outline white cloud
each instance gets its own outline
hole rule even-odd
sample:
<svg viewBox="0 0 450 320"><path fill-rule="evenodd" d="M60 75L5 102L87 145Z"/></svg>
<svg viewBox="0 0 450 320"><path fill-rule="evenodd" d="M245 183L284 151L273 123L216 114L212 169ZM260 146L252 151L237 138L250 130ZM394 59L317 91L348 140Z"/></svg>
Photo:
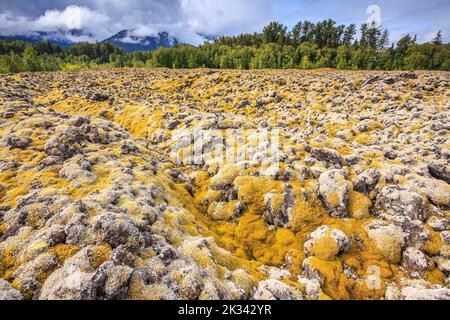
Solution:
<svg viewBox="0 0 450 320"><path fill-rule="evenodd" d="M139 24L133 31L133 35L138 36L148 36L155 35L160 31L161 31L159 27L155 26L145 25Z"/></svg>
<svg viewBox="0 0 450 320"><path fill-rule="evenodd" d="M32 35L39 32L57 33L61 31L77 29L82 29L84 33L83 35L68 36L68 39L74 41L95 41L110 34L108 27L109 17L100 12L92 10L86 7L80 7L72 4L63 10L46 10L43 15L35 19L23 16L15 16L10 12L6 12L0 13L0 18L1 34L6 36L17 35Z"/></svg>
<svg viewBox="0 0 450 320"><path fill-rule="evenodd" d="M0 25L1 35L8 36L20 34L27 34L30 32L26 25L30 22L26 17L16 16L9 12L2 12L0 15Z"/></svg>
<svg viewBox="0 0 450 320"><path fill-rule="evenodd" d="M234 33L256 31L271 19L271 8L270 1L266 0L253 1L231 0L212 1L206 0L181 0L181 7L188 27L193 31L210 34Z"/></svg>
<svg viewBox="0 0 450 320"><path fill-rule="evenodd" d="M109 21L109 17L102 13L97 11L94 11L86 7L81 7L74 5L66 7L63 11L57 10L49 10L37 19L31 23L33 30L46 31L48 30L52 31L56 29L63 29L68 30L75 29L98 30L98 28L103 29Z"/></svg>

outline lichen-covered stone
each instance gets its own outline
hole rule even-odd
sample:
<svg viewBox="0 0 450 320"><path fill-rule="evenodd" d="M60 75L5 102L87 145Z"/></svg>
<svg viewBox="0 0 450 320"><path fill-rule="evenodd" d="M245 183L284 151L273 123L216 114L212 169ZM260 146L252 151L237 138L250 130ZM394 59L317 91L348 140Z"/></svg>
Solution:
<svg viewBox="0 0 450 320"><path fill-rule="evenodd" d="M265 208L263 216L264 221L270 225L273 225L279 227L286 227L289 223L291 219L291 211L295 204L295 197L293 193L291 185L285 185L283 188L283 192L279 194L272 192L266 194L264 200Z"/></svg>
<svg viewBox="0 0 450 320"><path fill-rule="evenodd" d="M106 213L96 218L93 227L93 229L96 234L99 241L108 243L114 248L120 245L126 245L133 249L137 249L141 247L145 244L145 240L144 236L134 221L127 216L117 215L110 213Z"/></svg>
<svg viewBox="0 0 450 320"><path fill-rule="evenodd" d="M327 164L329 166L334 166L338 168L340 168L344 165L345 161L344 159L337 151L325 148L313 148L310 153L311 157L312 157Z"/></svg>
<svg viewBox="0 0 450 320"><path fill-rule="evenodd" d="M382 221L373 221L366 226L366 230L368 235L375 243L377 248L381 253L384 259L388 262L394 264L398 264L401 258L403 246L405 245L405 236L400 228L390 223Z"/></svg>
<svg viewBox="0 0 450 320"><path fill-rule="evenodd" d="M405 178L409 180L409 186L428 198L430 202L438 206L450 208L450 184L447 183L440 180L427 178L416 175L407 175Z"/></svg>
<svg viewBox="0 0 450 320"><path fill-rule="evenodd" d="M428 269L432 268L432 264L427 257L421 250L411 247L404 250L402 258L402 266L410 272L415 273L422 273Z"/></svg>
<svg viewBox="0 0 450 320"><path fill-rule="evenodd" d="M429 211L427 200L421 195L410 189L400 186L390 186L382 189L376 199L374 209L374 214L385 219L391 220L397 217L405 217L410 219L423 221L428 217Z"/></svg>
<svg viewBox="0 0 450 320"><path fill-rule="evenodd" d="M340 230L325 225L319 228L308 236L308 240L304 243L304 250L306 255L313 255L325 260L334 260L336 256L345 252L350 248L351 244L351 240L345 233Z"/></svg>
<svg viewBox="0 0 450 320"><path fill-rule="evenodd" d="M23 298L22 294L17 290L13 288L12 288L11 284L6 281L2 279L0 279L0 301L17 300L22 300Z"/></svg>
<svg viewBox="0 0 450 320"><path fill-rule="evenodd" d="M322 174L319 179L320 188L319 189L319 193L323 202L329 213L333 217L343 218L348 215L349 193L352 187L351 183L346 179L345 171L341 170L334 169L334 170L327 171Z"/></svg>
<svg viewBox="0 0 450 320"><path fill-rule="evenodd" d="M405 281L399 286L392 285L388 287L386 294L386 299L389 300L450 300L450 289L439 285L434 285L428 282L421 280L416 280L414 281Z"/></svg>
<svg viewBox="0 0 450 320"><path fill-rule="evenodd" d="M378 182L381 176L380 172L376 169L370 169L366 171L357 176L357 177L353 182L353 189L367 195L368 194L374 189Z"/></svg>
<svg viewBox="0 0 450 320"><path fill-rule="evenodd" d="M272 279L260 282L252 298L252 299L257 300L303 300L303 295L298 289L291 287L284 283L277 280Z"/></svg>

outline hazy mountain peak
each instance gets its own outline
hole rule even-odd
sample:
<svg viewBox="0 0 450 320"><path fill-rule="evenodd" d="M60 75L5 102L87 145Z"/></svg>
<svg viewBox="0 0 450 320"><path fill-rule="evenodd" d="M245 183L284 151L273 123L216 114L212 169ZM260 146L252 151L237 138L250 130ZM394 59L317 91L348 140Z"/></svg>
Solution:
<svg viewBox="0 0 450 320"><path fill-rule="evenodd" d="M170 48L175 46L180 42L176 38L172 36L167 32L160 32L155 35L144 36L140 36L135 34L134 30L122 30L117 33L111 37L102 42L109 42L122 48L127 52L140 51L155 50L160 47Z"/></svg>

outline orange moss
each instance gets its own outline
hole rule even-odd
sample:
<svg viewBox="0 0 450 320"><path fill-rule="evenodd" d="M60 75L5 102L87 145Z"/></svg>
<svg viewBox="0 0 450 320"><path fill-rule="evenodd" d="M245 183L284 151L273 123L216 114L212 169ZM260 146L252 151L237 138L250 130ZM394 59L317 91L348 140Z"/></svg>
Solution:
<svg viewBox="0 0 450 320"><path fill-rule="evenodd" d="M424 250L428 255L433 256L438 255L441 251L441 250L444 245L441 236L435 231L430 227L428 225L424 225L424 226L430 234L430 238L426 243L424 247Z"/></svg>
<svg viewBox="0 0 450 320"><path fill-rule="evenodd" d="M316 239L313 247L311 247L309 251L310 251L312 255L316 256L316 257L324 260L331 261L335 259L339 251L339 247L337 242L333 237L329 236L321 238L317 239Z"/></svg>
<svg viewBox="0 0 450 320"><path fill-rule="evenodd" d="M111 254L112 250L110 246L106 245L95 245L97 246L92 247L89 253L90 257L91 264L94 269L96 269L103 263L108 260Z"/></svg>
<svg viewBox="0 0 450 320"><path fill-rule="evenodd" d="M370 216L369 209L371 205L371 200L367 197L359 192L351 191L349 195L349 211L350 217L357 219L362 219L371 217Z"/></svg>
<svg viewBox="0 0 450 320"><path fill-rule="evenodd" d="M350 284L349 289L352 299L365 300L379 300L384 298L386 291L386 287L385 282L381 280L376 282L374 286L368 279L364 279L360 281L351 281L351 286Z"/></svg>
<svg viewBox="0 0 450 320"><path fill-rule="evenodd" d="M51 248L47 251L50 253L54 253L57 257L59 264L63 264L67 259L76 254L79 250L79 246L75 245L65 244L59 244Z"/></svg>
<svg viewBox="0 0 450 320"><path fill-rule="evenodd" d="M434 284L445 286L446 278L445 274L437 268L432 269L434 270L428 271L426 272L425 277L426 280Z"/></svg>
<svg viewBox="0 0 450 320"><path fill-rule="evenodd" d="M325 261L320 259L316 257L311 257L310 262L310 266L314 269L319 271L324 280L323 292L330 297L335 300L343 300L350 299L350 296L347 290L346 285L346 281L347 277L343 273L343 269L342 264L339 260L331 261Z"/></svg>
<svg viewBox="0 0 450 320"><path fill-rule="evenodd" d="M14 270L12 270L16 263L16 259L15 254L16 254L15 249L11 248L4 248L0 254L0 278L5 278L6 280L9 276L13 271Z"/></svg>

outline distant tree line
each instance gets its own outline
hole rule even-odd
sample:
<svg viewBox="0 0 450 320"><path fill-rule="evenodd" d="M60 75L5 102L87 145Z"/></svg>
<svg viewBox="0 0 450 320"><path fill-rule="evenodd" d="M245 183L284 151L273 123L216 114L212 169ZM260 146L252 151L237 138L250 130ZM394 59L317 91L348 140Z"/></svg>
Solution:
<svg viewBox="0 0 450 320"><path fill-rule="evenodd" d="M237 69L251 69L274 68L280 69L295 68L307 69L320 68L332 68L354 70L450 70L450 43L444 44L441 30L431 42L419 44L415 36L406 35L395 44L390 44L389 31L374 24L364 24L360 26L360 37L356 39L357 29L356 25L338 25L331 19L315 23L305 21L299 22L290 30L281 23L271 22L259 33L245 34L227 37L217 37L213 43L206 43L198 47L187 45L179 45L174 48L160 48L153 52L136 52L127 54L121 49L109 43L79 43L63 49L47 41L34 44L18 41L0 41L0 73L9 73L29 71L42 71L69 70L85 68L118 67L214 68Z"/></svg>
<svg viewBox="0 0 450 320"><path fill-rule="evenodd" d="M58 45L45 41L34 44L22 41L0 41L0 73L11 73L31 71L51 71L77 69L111 65L115 61L125 61L129 59L123 50L109 43L94 44L86 43L78 43L63 49Z"/></svg>

